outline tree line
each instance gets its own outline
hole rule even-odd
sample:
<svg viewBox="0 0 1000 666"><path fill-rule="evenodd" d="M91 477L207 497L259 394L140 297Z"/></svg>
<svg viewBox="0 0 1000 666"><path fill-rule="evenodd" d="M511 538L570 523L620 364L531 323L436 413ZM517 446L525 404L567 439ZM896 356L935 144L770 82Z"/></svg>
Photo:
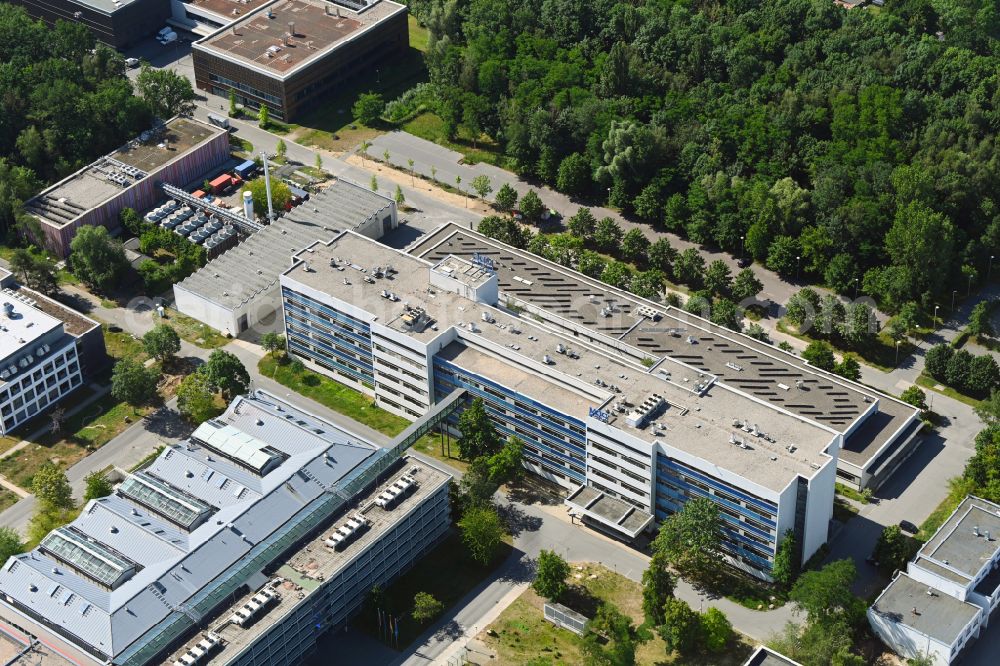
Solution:
<svg viewBox="0 0 1000 666"><path fill-rule="evenodd" d="M846 11L825 0L646 2L547 0L528 6L509 0L412 0L410 9L431 31L426 59L431 84L387 107L386 114L419 99L443 119L448 134L472 142L485 136L494 139L504 163L522 175L584 199L603 200L644 222L682 234L692 241L751 256L785 277L805 276L846 294L858 288L890 312L913 300L926 309L956 288L965 291L992 271L991 259L1000 249L996 129L1000 116L996 4L986 1L887 0L879 12Z"/></svg>
<svg viewBox="0 0 1000 666"><path fill-rule="evenodd" d="M168 70L153 70L145 65L134 86L125 75L124 56L109 47L98 43L82 23L58 21L51 27L30 18L23 8L0 2L0 119L0 229L5 238L18 223L28 224L20 205L46 184L59 180L149 128L154 117L166 118L188 108L194 96L190 81Z"/></svg>

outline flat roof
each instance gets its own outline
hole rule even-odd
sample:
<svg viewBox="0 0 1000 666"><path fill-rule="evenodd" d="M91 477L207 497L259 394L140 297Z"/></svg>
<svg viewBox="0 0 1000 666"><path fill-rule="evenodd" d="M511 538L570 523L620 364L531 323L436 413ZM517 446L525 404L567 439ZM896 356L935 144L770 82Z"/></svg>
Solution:
<svg viewBox="0 0 1000 666"><path fill-rule="evenodd" d="M144 133L123 146L46 189L25 204L25 211L52 225L61 227L142 180L155 174L165 165L181 157L195 147L226 130L189 118L175 117L160 127Z"/></svg>
<svg viewBox="0 0 1000 666"><path fill-rule="evenodd" d="M974 578L984 566L994 558L1000 548L1000 505L972 496L967 496L947 520L919 551L918 556L923 559L929 560L962 574L968 579ZM986 538L988 532L990 537Z"/></svg>
<svg viewBox="0 0 1000 666"><path fill-rule="evenodd" d="M12 290L35 302L34 308L63 322L65 332L77 337L101 325L98 322L47 296L21 286Z"/></svg>
<svg viewBox="0 0 1000 666"><path fill-rule="evenodd" d="M567 505L587 516L604 524L623 531L634 538L652 522L653 515L638 508L631 503L609 495L593 487L584 485L572 493L565 501Z"/></svg>
<svg viewBox="0 0 1000 666"><path fill-rule="evenodd" d="M63 322L34 306L38 302L24 294L5 288L0 294L0 329L0 362L5 368L9 360L14 361L25 352L35 355L35 342L52 331L61 327ZM10 307L10 313L6 313L7 303ZM19 379L21 374L15 373L14 377ZM44 353L36 357L44 357ZM0 384L5 383L6 378Z"/></svg>
<svg viewBox="0 0 1000 666"><path fill-rule="evenodd" d="M953 644L965 628L980 614L980 608L970 603L960 601L956 598L942 592L936 592L933 596L928 594L928 585L917 581L904 573L900 573L881 594L871 608L872 612L878 614L892 622L904 625L948 645Z"/></svg>
<svg viewBox="0 0 1000 666"><path fill-rule="evenodd" d="M759 645L748 659L743 666L801 666L799 663L763 645Z"/></svg>
<svg viewBox="0 0 1000 666"><path fill-rule="evenodd" d="M261 588L254 588L200 624L223 637L222 648L213 653L212 661L228 662L301 605L311 603L310 595L326 581L333 579L359 553L380 539L409 512L450 480L450 475L434 466L405 456L403 467L367 494L356 498L327 523L317 536L286 558L273 563L265 569L272 577L266 586L279 592L279 600L262 611L259 619L246 628L226 622L235 610L243 606ZM340 552L328 547L324 543L335 529L357 513L364 515L371 523L370 528ZM390 511L380 508L373 502L381 492L405 473L411 476L418 482L415 491ZM201 639L203 635L199 634L191 638L163 662L169 665Z"/></svg>
<svg viewBox="0 0 1000 666"><path fill-rule="evenodd" d="M211 13L230 22L250 13L256 9L273 0L183 0L183 5L194 7Z"/></svg>
<svg viewBox="0 0 1000 666"><path fill-rule="evenodd" d="M243 16L230 25L195 43L195 47L281 78L294 72L334 50L363 32L392 16L407 11L406 6L387 0L380 0L358 12L341 5L314 0L286 0L263 6Z"/></svg>
<svg viewBox="0 0 1000 666"><path fill-rule="evenodd" d="M377 317L376 321L427 345L454 327L461 341L448 344L438 356L585 423L593 406L608 411L608 422L652 445L658 440L723 467L779 493L796 473L810 478L829 458L826 452L835 437L834 431L797 415L783 412L717 382L700 392L694 386L705 379L699 370L668 358L647 369L627 356L612 354L607 348L564 335L534 321L430 285L430 263L353 233L344 233L327 244L318 243L295 255L300 261L283 273L285 277L357 307ZM664 396L667 410L653 420L664 428L630 426L614 407L620 403L638 405L653 393ZM409 330L402 319L417 308L426 315L427 324L418 330ZM757 424L759 437L741 429L742 423ZM375 278L375 267L393 267L385 277ZM732 436L746 440L747 448L734 447ZM384 298L382 292L393 294L396 300Z"/></svg>
<svg viewBox="0 0 1000 666"><path fill-rule="evenodd" d="M133 0L69 0L73 3L107 14L111 14L132 4Z"/></svg>
<svg viewBox="0 0 1000 666"><path fill-rule="evenodd" d="M231 310L247 303L258 295L274 288L281 273L291 266L293 254L318 241L326 241L335 237L343 230L357 228L393 206L392 200L344 179L338 179L303 203L210 262L175 286L196 294L209 301Z"/></svg>
<svg viewBox="0 0 1000 666"><path fill-rule="evenodd" d="M409 254L434 262L450 254L469 258L477 254L493 259L502 296L516 303L535 306L564 319L567 325L581 327L598 334L597 341L617 351L625 345L652 359L668 357L717 377L719 382L843 433L856 426L846 439L840 455L847 462L862 465L871 459L910 421L916 418L917 410L896 399L815 368L797 356L669 306L648 301L589 278L577 272L449 222L409 246Z"/></svg>

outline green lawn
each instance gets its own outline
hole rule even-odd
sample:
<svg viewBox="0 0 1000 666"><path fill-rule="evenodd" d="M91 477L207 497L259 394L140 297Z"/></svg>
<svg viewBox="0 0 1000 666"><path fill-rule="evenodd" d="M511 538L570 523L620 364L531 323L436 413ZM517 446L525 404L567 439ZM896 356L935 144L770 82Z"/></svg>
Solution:
<svg viewBox="0 0 1000 666"><path fill-rule="evenodd" d="M942 383L922 372L917 378L915 383L920 386L957 400L973 407L977 407L980 403L980 401L964 394Z"/></svg>
<svg viewBox="0 0 1000 666"><path fill-rule="evenodd" d="M271 377L283 385L336 411L389 436L395 436L407 427L410 422L404 418L393 414L375 405L373 398L308 369L304 368L299 369L295 363L281 363L268 355L261 359L258 365L259 373Z"/></svg>
<svg viewBox="0 0 1000 666"><path fill-rule="evenodd" d="M130 358L139 362L143 362L149 358L141 341L136 339L130 334L124 331L112 332L109 328L109 324L102 324L102 328L104 336L106 349L109 355L115 359Z"/></svg>
<svg viewBox="0 0 1000 666"><path fill-rule="evenodd" d="M887 331L883 330L875 338L872 344L868 345L861 349L843 349L836 346L831 340L826 340L839 355L852 354L865 364L885 372L892 372L896 366L896 348L894 340L890 337ZM812 342L817 339L803 333L799 332L795 325L783 318L776 323L777 330L807 342ZM901 359L913 352L915 346L907 339L899 345L898 357Z"/></svg>
<svg viewBox="0 0 1000 666"><path fill-rule="evenodd" d="M50 460L65 469L77 462L118 435L133 423L154 409L151 405L135 409L118 401L108 394L67 419L63 425L61 433L54 435L49 433L12 455L0 460L0 473L13 483L24 489L29 489L34 474L43 463ZM91 394L82 388L61 403L67 411ZM33 420L15 434L27 435L39 426L50 423L48 416Z"/></svg>
<svg viewBox="0 0 1000 666"><path fill-rule="evenodd" d="M479 584L508 557L513 548L506 542L489 565L483 566L471 560L458 532L453 530L436 548L419 560L415 566L389 586L384 592L380 607L394 617L400 618L398 648L403 649L425 630L427 625L419 624L411 617L415 593L420 592L430 593L448 609ZM354 626L380 641L376 610L371 603L366 603L362 611L351 621Z"/></svg>
<svg viewBox="0 0 1000 666"><path fill-rule="evenodd" d="M544 601L530 587L500 615L480 637L497 655L488 662L499 666L548 665L574 666L585 662L581 648L583 640L569 631L556 627L543 618L542 608ZM610 601L639 625L644 621L641 606L641 584L600 566L586 564L580 570L573 566L569 582L580 589L574 597L591 597L591 603ZM636 655L636 664L669 664L679 666L735 666L742 664L751 651L751 646L738 634L723 653L680 657L666 652L664 641L655 633L651 631L650 640L639 646Z"/></svg>
<svg viewBox="0 0 1000 666"><path fill-rule="evenodd" d="M424 54L427 50L429 39L429 30L421 25L411 13L408 17L408 23L409 41L410 47L415 49Z"/></svg>
<svg viewBox="0 0 1000 666"><path fill-rule="evenodd" d="M377 92L388 102L398 97L417 84L429 80L422 52L411 44L409 50L378 70L375 75L365 74L346 82L297 120L300 127L292 136L296 142L334 152L349 150L364 140L369 140L387 129L381 126L367 127L357 122L353 115L352 109L359 96L366 92Z"/></svg>
<svg viewBox="0 0 1000 666"><path fill-rule="evenodd" d="M375 405L371 397L304 367L297 369L296 364L284 362L284 356L276 360L270 356L265 356L258 364L258 371L265 376L271 377L286 387L358 422L391 437L396 436L411 424L408 420L393 414ZM464 461L447 455L447 450L442 455L440 438L437 434L429 433L422 437L413 445L413 449L464 472L469 465ZM457 447L452 439L451 452L457 456Z"/></svg>
<svg viewBox="0 0 1000 666"><path fill-rule="evenodd" d="M229 343L230 339L210 327L171 308L166 308L166 316L163 322L173 327L181 338L203 349L216 349Z"/></svg>
<svg viewBox="0 0 1000 666"><path fill-rule="evenodd" d="M20 499L18 495L6 489L0 489L0 513L16 503Z"/></svg>
<svg viewBox="0 0 1000 666"><path fill-rule="evenodd" d="M402 124L400 129L463 154L465 163L470 164L482 162L502 167L506 166L506 160L499 146L495 141L487 139L477 141L474 146L471 139L462 129L455 140L449 139L445 130L445 124L438 116L428 110L419 114L409 121Z"/></svg>

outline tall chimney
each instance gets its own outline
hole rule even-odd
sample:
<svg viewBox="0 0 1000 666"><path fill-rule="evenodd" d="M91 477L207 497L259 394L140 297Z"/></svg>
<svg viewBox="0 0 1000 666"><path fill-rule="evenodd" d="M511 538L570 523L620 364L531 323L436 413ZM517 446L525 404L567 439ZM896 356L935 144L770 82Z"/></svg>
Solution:
<svg viewBox="0 0 1000 666"><path fill-rule="evenodd" d="M274 215L271 191L271 186L269 172L269 165L267 153L262 151L261 155L263 160L266 192L268 208L268 224L272 223L274 220Z"/></svg>
<svg viewBox="0 0 1000 666"><path fill-rule="evenodd" d="M295 22L293 21L289 21L288 24L288 35L293 38L296 34L295 29Z"/></svg>

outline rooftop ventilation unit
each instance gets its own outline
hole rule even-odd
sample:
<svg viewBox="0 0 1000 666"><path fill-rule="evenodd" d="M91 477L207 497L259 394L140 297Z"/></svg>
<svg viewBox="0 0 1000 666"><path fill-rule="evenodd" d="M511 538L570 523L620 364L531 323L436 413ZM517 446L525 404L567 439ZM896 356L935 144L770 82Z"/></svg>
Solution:
<svg viewBox="0 0 1000 666"><path fill-rule="evenodd" d="M216 648L221 645L221 637L213 632L208 632L197 644L193 646L173 662L173 666L195 666L205 661Z"/></svg>
<svg viewBox="0 0 1000 666"><path fill-rule="evenodd" d="M386 511L390 511L402 501L416 490L417 486L417 482L410 475L404 475L398 479L379 495L376 499L375 504Z"/></svg>
<svg viewBox="0 0 1000 666"><path fill-rule="evenodd" d="M268 588L263 588L252 597L249 601L234 612L229 618L229 622L237 625L241 627L245 627L251 623L260 613L270 605L279 599L278 593L272 589Z"/></svg>
<svg viewBox="0 0 1000 666"><path fill-rule="evenodd" d="M642 428L648 420L664 403L663 397L654 393L649 396L635 409L626 416L626 421L631 427Z"/></svg>
<svg viewBox="0 0 1000 666"><path fill-rule="evenodd" d="M365 517L359 514L352 517L343 525L337 528L324 542L326 546L337 551L342 551L365 532L369 529L371 522Z"/></svg>

